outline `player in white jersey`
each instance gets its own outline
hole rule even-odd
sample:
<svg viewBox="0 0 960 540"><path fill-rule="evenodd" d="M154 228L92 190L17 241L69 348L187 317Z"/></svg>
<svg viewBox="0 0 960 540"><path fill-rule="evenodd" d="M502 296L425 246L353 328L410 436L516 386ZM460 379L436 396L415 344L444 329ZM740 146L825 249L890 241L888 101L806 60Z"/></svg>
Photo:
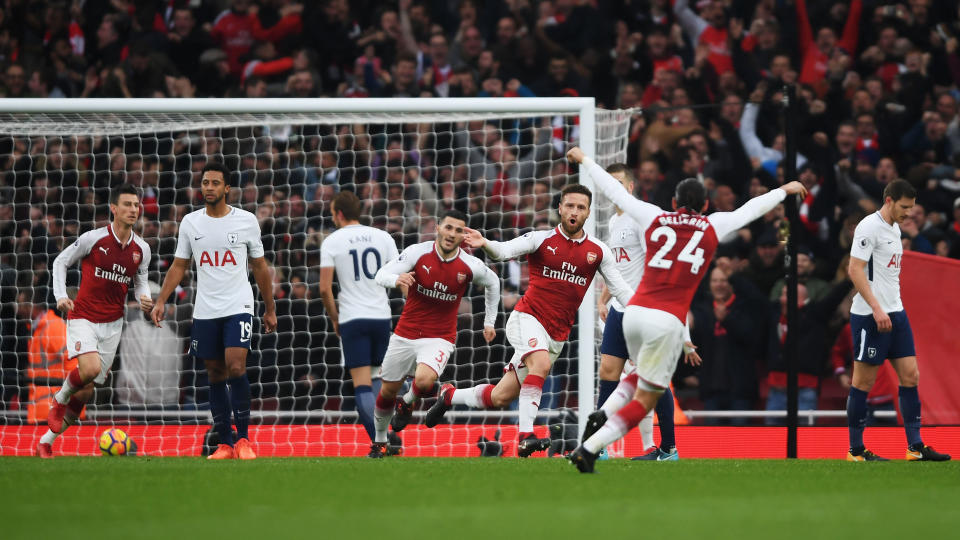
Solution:
<svg viewBox="0 0 960 540"><path fill-rule="evenodd" d="M48 415L48 432L41 437L36 454L44 458L52 458L52 443L68 426L75 423L93 392L94 383L102 385L113 362L122 332L124 311L129 290L133 284L142 309L146 312L152 308L147 281L147 271L150 261L150 250L145 241L131 230L140 216L140 197L137 187L124 183L111 191L110 210L114 217L111 224L85 233L58 255L53 264L53 287L58 309L67 314L67 344L69 357L76 367L70 370L60 389L56 394ZM77 263L81 261L81 279L79 292L75 301L67 296L66 272Z"/></svg>
<svg viewBox="0 0 960 540"><path fill-rule="evenodd" d="M607 398L616 390L622 375L627 375L635 369L635 363L630 361L622 326L624 307L605 287L598 299L598 312L605 323L600 349L601 359L598 374L598 390L597 406L602 407ZM632 290L636 290L642 278L645 260L645 247L643 241L643 233L636 221L618 207L614 207L614 213L608 220L608 244L614 255L617 268ZM661 436L660 447L654 447L653 430L653 408L638 425L645 454L633 459L663 461L679 459L679 455L676 449L674 431L674 404L672 392L668 386L658 401L655 408L659 421ZM635 177L625 164L614 164L605 169L633 195L635 187ZM685 329L685 361L696 365L701 361Z"/></svg>
<svg viewBox="0 0 960 540"><path fill-rule="evenodd" d="M176 251L151 314L153 322L159 327L165 313L166 300L182 280L193 259L197 269L197 291L193 315L191 353L204 362L210 384L210 406L215 428L220 438L219 447L208 459L254 459L256 455L248 436L250 409L250 388L246 372L246 361L253 333L254 295L248 279L248 267L252 270L265 304L263 324L266 333L274 332L277 324L271 277L264 254L259 224L254 214L227 204L226 198L230 190L230 172L220 163L210 163L204 167L201 179L201 190L206 206L185 216L180 224ZM234 445L230 419L232 410L238 438Z"/></svg>
<svg viewBox="0 0 960 540"><path fill-rule="evenodd" d="M379 373L374 384L372 369L379 371L389 341L391 329L391 311L386 290L375 282L376 272L385 264L399 256L394 239L386 231L359 224L362 204L355 194L349 191L341 191L331 202L331 213L337 230L325 238L321 246L320 280L319 287L322 300L335 332L340 336L343 361L349 371L354 387L355 405L362 423L372 444L375 436L373 420L374 397L379 391ZM339 309L332 290L333 274L337 277L339 288Z"/></svg>
<svg viewBox="0 0 960 540"><path fill-rule="evenodd" d="M863 434L868 414L867 396L885 359L889 359L899 378L899 399L908 446L905 458L910 461L947 461L951 456L937 452L923 443L920 435L921 405L917 388L919 373L911 327L900 298L899 278L903 251L899 226L915 204L916 190L905 180L896 180L885 186L883 208L860 221L856 228L851 249L848 273L857 291L851 306L850 324L853 340L854 369L847 404L850 446L847 461L887 461L864 447Z"/></svg>

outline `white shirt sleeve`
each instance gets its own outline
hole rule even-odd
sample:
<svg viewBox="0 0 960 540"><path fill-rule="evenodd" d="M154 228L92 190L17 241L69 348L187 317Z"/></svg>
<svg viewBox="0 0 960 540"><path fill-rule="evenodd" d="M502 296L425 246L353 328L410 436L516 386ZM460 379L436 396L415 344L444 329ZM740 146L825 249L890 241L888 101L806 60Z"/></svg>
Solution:
<svg viewBox="0 0 960 540"><path fill-rule="evenodd" d="M513 259L525 254L531 253L537 250L546 236L551 231L531 231L521 236L505 242L488 240L484 246L484 250L493 260L500 261Z"/></svg>
<svg viewBox="0 0 960 540"><path fill-rule="evenodd" d="M405 249L396 259L392 260L379 269L375 277L375 282L385 288L391 288L396 286L397 279L401 274L409 272L413 269L416 262L424 253L424 244L431 246L433 242L412 245Z"/></svg>
<svg viewBox="0 0 960 540"><path fill-rule="evenodd" d="M52 275L53 283L54 295L57 301L68 297L66 290L66 273L69 268L73 266L84 257L89 254L97 239L96 231L89 231L82 235L73 243L61 252L55 259L53 263L53 271Z"/></svg>
<svg viewBox="0 0 960 540"><path fill-rule="evenodd" d="M637 199L631 194L611 175L589 157L584 157L583 164L594 181L597 189L625 213L637 222L641 230L645 230L648 225L659 215L665 211L657 206Z"/></svg>
<svg viewBox="0 0 960 540"><path fill-rule="evenodd" d="M708 24L705 20L698 16L688 5L688 0L676 0L674 7L674 12L677 18L688 37L692 41L694 45L698 44L700 34L707 28Z"/></svg>
<svg viewBox="0 0 960 540"><path fill-rule="evenodd" d="M785 199L786 193L783 189L777 188L763 195L753 198L736 210L731 212L717 212L709 215L708 219L713 226L718 239L722 239L730 233L743 227L772 210Z"/></svg>
<svg viewBox="0 0 960 540"><path fill-rule="evenodd" d="M248 256L251 259L260 258L264 256L264 249L262 241L262 235L259 223L255 216L251 215L250 218L250 223L248 227L248 238L247 242Z"/></svg>
<svg viewBox="0 0 960 540"><path fill-rule="evenodd" d="M331 267L335 267L336 245L337 235L330 235L323 241L320 247L320 268Z"/></svg>
<svg viewBox="0 0 960 540"><path fill-rule="evenodd" d="M764 147L756 133L756 123L759 111L759 106L754 103L747 103L744 108L742 113L739 130L739 135L746 154L751 158L757 158L762 159L764 155Z"/></svg>
<svg viewBox="0 0 960 540"><path fill-rule="evenodd" d="M148 269L151 259L151 255L148 244L140 239L139 245L143 254L135 279L135 285L134 294L138 302L141 296L145 296L150 297L150 290L148 280Z"/></svg>
<svg viewBox="0 0 960 540"><path fill-rule="evenodd" d="M189 222L185 217L181 222L179 228L177 245L175 253L175 258L187 259L191 259L193 255L189 229L191 229Z"/></svg>
<svg viewBox="0 0 960 540"><path fill-rule="evenodd" d="M603 255L600 266L598 270L611 293L624 307L628 305L631 298L634 292L625 281L616 266L616 260L614 255L610 249L606 244L600 243L600 245Z"/></svg>
<svg viewBox="0 0 960 540"><path fill-rule="evenodd" d="M473 272L473 283L484 288L485 311L484 322L485 326L495 326L498 311L500 296L500 280L494 271L477 259L468 262Z"/></svg>
<svg viewBox="0 0 960 540"><path fill-rule="evenodd" d="M869 261L873 254L876 243L876 239L870 228L863 220L855 229L853 241L850 253L851 257L864 261Z"/></svg>

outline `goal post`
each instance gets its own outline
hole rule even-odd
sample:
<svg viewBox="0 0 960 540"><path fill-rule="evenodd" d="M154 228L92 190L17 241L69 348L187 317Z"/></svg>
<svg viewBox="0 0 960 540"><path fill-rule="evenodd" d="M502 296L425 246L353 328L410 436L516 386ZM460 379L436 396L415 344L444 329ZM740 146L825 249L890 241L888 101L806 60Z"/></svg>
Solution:
<svg viewBox="0 0 960 540"><path fill-rule="evenodd" d="M556 207L538 202L540 185L554 198L566 180L564 153L574 143L603 165L625 160L630 111L597 111L593 98L435 98L334 99L0 99L0 206L6 207L0 263L16 285L7 286L0 320L14 354L4 354L0 432L2 453L31 453L44 429L43 390L58 384L55 372L32 378L30 319L53 302L49 267L55 255L80 234L109 220L105 197L110 187L127 180L145 189L144 217L137 229L158 253L149 279L158 284L166 272L177 223L187 209L197 209L196 182L205 159L223 160L239 174L232 203L255 211L264 205L259 216L274 270L282 328L278 334L257 336L248 365L257 403L251 432L265 455L360 455L369 443L355 420L349 376L338 362L339 345L313 292L321 239L330 232L329 197L339 187L357 190L365 200L366 222L390 230L401 248L432 237L435 215L446 206L466 209L472 224L502 239L555 222ZM57 441L61 453L89 454L95 450L95 434L112 425L127 428L145 451L157 455L195 455L211 419L204 408L205 380L201 369L185 355L194 292L192 279L181 287L171 332L177 359L162 361L168 372L135 362L133 356L159 352L121 349L117 368L89 405L84 420ZM588 413L593 410L598 337L595 288L589 290L579 311L576 338L569 343L551 389L553 407L541 410L541 423L556 417L557 408L576 411L581 433ZM490 347L479 340L482 292L473 291L460 310L457 353L440 380L460 385L496 381L510 352L502 330L510 310L501 304L498 339ZM448 414L457 426L432 431L409 426L412 455L476 455L476 438L515 421L513 411L452 411ZM522 264L495 264L511 295L523 293ZM610 204L597 195L586 230L603 238L602 222ZM391 302L396 316L403 301L396 296ZM592 188L589 175L580 174L579 181ZM144 373L123 377L133 365ZM149 392L151 384L161 385L166 392ZM77 285L74 271L67 285Z"/></svg>

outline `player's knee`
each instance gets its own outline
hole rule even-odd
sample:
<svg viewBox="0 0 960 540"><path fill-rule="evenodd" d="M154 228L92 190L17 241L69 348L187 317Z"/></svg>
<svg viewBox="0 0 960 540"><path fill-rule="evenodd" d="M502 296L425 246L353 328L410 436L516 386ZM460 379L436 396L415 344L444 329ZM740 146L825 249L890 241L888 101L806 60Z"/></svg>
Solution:
<svg viewBox="0 0 960 540"><path fill-rule="evenodd" d="M909 387L914 387L918 386L919 380L919 370L916 366L914 368L906 370L902 374L901 372L899 377L900 386Z"/></svg>
<svg viewBox="0 0 960 540"><path fill-rule="evenodd" d="M427 375L417 374L413 383L416 387L420 395L426 395L430 394L434 387L436 378L435 376Z"/></svg>
<svg viewBox="0 0 960 540"><path fill-rule="evenodd" d="M623 365L622 361L618 367L617 362L609 360L605 357L601 361L598 372L599 379L609 381L614 381L619 380L619 376L623 369Z"/></svg>
<svg viewBox="0 0 960 540"><path fill-rule="evenodd" d="M246 369L244 365L232 365L228 366L227 365L226 374L231 379L246 375Z"/></svg>
<svg viewBox="0 0 960 540"><path fill-rule="evenodd" d="M527 357L524 362L530 374L536 375L544 377L550 372L550 364L549 357L545 355L532 355Z"/></svg>

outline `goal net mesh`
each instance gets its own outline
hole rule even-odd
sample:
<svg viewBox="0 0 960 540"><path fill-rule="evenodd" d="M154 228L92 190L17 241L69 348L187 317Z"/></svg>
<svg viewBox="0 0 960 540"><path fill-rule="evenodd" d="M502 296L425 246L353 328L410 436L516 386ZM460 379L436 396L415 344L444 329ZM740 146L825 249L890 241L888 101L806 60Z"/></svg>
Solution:
<svg viewBox="0 0 960 540"><path fill-rule="evenodd" d="M174 255L179 220L203 203L198 190L201 170L209 160L222 161L238 175L228 201L257 215L273 277L279 325L276 334L261 334L257 316L247 371L253 398L251 436L261 455L363 455L370 443L356 416L351 379L342 364L339 340L326 316L318 291L320 251L325 236L334 231L329 202L340 189L354 190L364 202L364 223L389 231L400 249L436 237L436 215L451 207L468 213L470 225L494 239L508 240L527 231L555 226L559 191L576 172L564 159L565 150L579 141L580 129L576 114L469 113L135 114L0 114L0 241L2 388L0 427L6 453L31 454L44 431L51 398L72 366L64 327L45 323L57 317L51 279L53 258L81 234L110 222L109 189L125 181L143 188L143 212L136 229L153 251L149 277L155 295ZM207 379L202 364L188 354L195 280L190 271L168 303L168 319L162 330L153 327L130 299L121 343L107 383L97 388L79 425L70 428L53 444L56 455L89 455L97 452L97 435L107 427L120 426L137 442L140 453L152 455L199 455L210 426ZM482 338L483 290L473 288L461 304L456 354L439 380L463 387L498 380L512 351L502 333L504 322L527 286L524 260L491 264L503 281L497 340L488 346ZM478 456L478 437L515 439L516 414L510 411L450 411L447 424L428 431L413 423L402 434L405 455ZM544 387L540 425L577 408L577 328ZM629 111L596 111L596 159L603 165L625 160ZM598 198L594 215L602 225L610 205ZM79 266L67 274L68 291L79 286ZM390 294L395 321L404 299Z"/></svg>

